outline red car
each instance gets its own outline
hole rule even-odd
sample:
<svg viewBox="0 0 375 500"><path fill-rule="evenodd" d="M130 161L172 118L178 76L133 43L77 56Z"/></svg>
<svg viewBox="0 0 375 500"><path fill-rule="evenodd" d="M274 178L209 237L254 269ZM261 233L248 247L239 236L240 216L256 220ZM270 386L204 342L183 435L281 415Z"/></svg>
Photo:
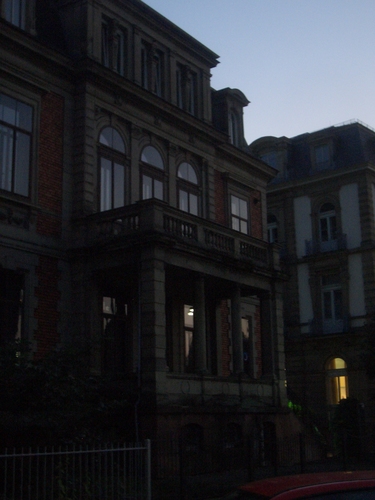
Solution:
<svg viewBox="0 0 375 500"><path fill-rule="evenodd" d="M356 471L348 472L328 472L276 477L252 482L240 487L237 493L226 498L230 499L247 500L281 500L304 499L327 500L375 500L375 471Z"/></svg>

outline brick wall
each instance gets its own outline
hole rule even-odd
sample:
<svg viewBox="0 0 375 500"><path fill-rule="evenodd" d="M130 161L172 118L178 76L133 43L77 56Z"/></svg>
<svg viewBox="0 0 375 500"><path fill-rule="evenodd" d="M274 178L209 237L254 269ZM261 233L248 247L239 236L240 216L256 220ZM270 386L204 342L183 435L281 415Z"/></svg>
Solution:
<svg viewBox="0 0 375 500"><path fill-rule="evenodd" d="M43 96L41 106L40 130L38 156L39 157L38 168L38 202L39 212L37 222L37 232L42 235L58 237L61 233L62 196L63 150L64 101L62 97L53 93L48 93Z"/></svg>
<svg viewBox="0 0 375 500"><path fill-rule="evenodd" d="M259 191L253 190L250 195L250 199L251 207L250 211L251 223L251 236L256 238L263 239L262 215L262 211L261 194Z"/></svg>
<svg viewBox="0 0 375 500"><path fill-rule="evenodd" d="M58 325L60 317L59 308L60 295L59 286L60 273L58 269L58 260L54 258L45 256L39 256L39 264L36 269L36 273L38 280L38 284L35 289L35 295L38 304L34 312L34 316L37 321L37 329L34 333L34 337L36 344L36 350L35 359L42 357L54 348L59 340L58 329Z"/></svg>

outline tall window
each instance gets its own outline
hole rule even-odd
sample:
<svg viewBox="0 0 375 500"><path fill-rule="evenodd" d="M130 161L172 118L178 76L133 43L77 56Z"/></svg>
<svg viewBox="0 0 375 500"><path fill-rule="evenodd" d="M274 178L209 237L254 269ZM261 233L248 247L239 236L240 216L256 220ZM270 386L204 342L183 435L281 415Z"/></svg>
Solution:
<svg viewBox="0 0 375 500"><path fill-rule="evenodd" d="M247 200L231 194L230 202L231 210L231 226L233 230L239 231L243 233L248 234L249 230L248 204Z"/></svg>
<svg viewBox="0 0 375 500"><path fill-rule="evenodd" d="M185 344L184 353L185 362L184 369L185 372L194 372L194 354L193 347L194 325L194 310L192 305L188 305L184 304L184 340Z"/></svg>
<svg viewBox="0 0 375 500"><path fill-rule="evenodd" d="M123 297L117 295L115 296L103 296L102 303L102 319L103 323L102 338L102 371L108 374L117 375L126 372L131 371L132 365L132 338L130 326L130 313L129 306Z"/></svg>
<svg viewBox="0 0 375 500"><path fill-rule="evenodd" d="M334 358L327 363L326 370L328 394L328 403L332 405L338 404L341 399L345 399L349 397L348 385L347 368L346 362L341 358Z"/></svg>
<svg viewBox="0 0 375 500"><path fill-rule="evenodd" d="M156 198L156 199L164 200L164 163L160 154L157 149L152 146L146 146L143 150L141 156L141 171L142 199Z"/></svg>
<svg viewBox="0 0 375 500"><path fill-rule="evenodd" d="M198 107L198 78L197 73L191 71L189 67L181 64L177 64L176 73L176 92L177 106L191 114L196 116Z"/></svg>
<svg viewBox="0 0 375 500"><path fill-rule="evenodd" d="M270 243L274 243L278 242L278 223L275 215L271 214L270 213L267 217L267 221L268 241Z"/></svg>
<svg viewBox="0 0 375 500"><path fill-rule="evenodd" d="M151 50L150 46L144 42L143 42L141 46L141 83L142 87L148 90L150 89L150 85L151 65L150 56Z"/></svg>
<svg viewBox="0 0 375 500"><path fill-rule="evenodd" d="M183 109L184 105L184 67L181 65L177 64L176 73L176 92L177 106L182 109Z"/></svg>
<svg viewBox="0 0 375 500"><path fill-rule="evenodd" d="M22 102L0 93L0 189L24 196L29 196L30 169L31 155L33 111L32 107Z"/></svg>
<svg viewBox="0 0 375 500"><path fill-rule="evenodd" d="M195 115L197 114L197 74L193 72L190 71L188 77L188 105L187 109L190 114Z"/></svg>
<svg viewBox="0 0 375 500"><path fill-rule="evenodd" d="M99 138L100 176L100 210L103 211L118 208L125 205L125 144L117 130L111 127L107 127L102 130Z"/></svg>
<svg viewBox="0 0 375 500"><path fill-rule="evenodd" d="M153 73L153 91L157 96L162 97L164 92L163 87L164 82L163 81L163 71L164 63L163 54L161 51L155 50L153 53L153 59L152 63Z"/></svg>
<svg viewBox="0 0 375 500"><path fill-rule="evenodd" d="M233 145L238 146L239 146L239 139L240 135L239 130L239 122L238 117L235 112L231 111L230 110L229 117L229 125L228 127L229 131L230 141Z"/></svg>
<svg viewBox="0 0 375 500"><path fill-rule="evenodd" d="M342 292L339 274L328 274L321 277L322 293L323 328L323 333L331 333L338 332L343 330L343 315Z"/></svg>
<svg viewBox="0 0 375 500"><path fill-rule="evenodd" d="M256 374L255 365L255 354L253 333L252 318L250 317L241 318L242 337L243 345L244 367L244 372L248 374L250 377L255 378Z"/></svg>
<svg viewBox="0 0 375 500"><path fill-rule="evenodd" d="M321 242L325 242L337 239L337 225L335 209L334 205L330 203L326 203L321 206L319 216L319 220L320 238Z"/></svg>
<svg viewBox="0 0 375 500"><path fill-rule="evenodd" d="M142 42L141 49L141 84L143 88L150 90L161 98L164 93L164 53L146 42Z"/></svg>
<svg viewBox="0 0 375 500"><path fill-rule="evenodd" d="M9 22L18 27L25 30L26 20L26 8L27 0L5 0L5 19Z"/></svg>
<svg viewBox="0 0 375 500"><path fill-rule="evenodd" d="M108 20L104 19L102 23L102 64L106 67L111 69L123 76L125 75L126 63L126 33L123 29L119 28L113 20Z"/></svg>
<svg viewBox="0 0 375 500"><path fill-rule="evenodd" d="M197 175L194 168L187 162L182 162L179 167L177 172L178 182L178 198L179 208L194 215L198 215L199 211L198 201L199 199L199 191L198 180Z"/></svg>
<svg viewBox="0 0 375 500"><path fill-rule="evenodd" d="M23 308L24 286L24 279L23 275L9 270L0 269L0 343L17 341L21 339L23 324Z"/></svg>

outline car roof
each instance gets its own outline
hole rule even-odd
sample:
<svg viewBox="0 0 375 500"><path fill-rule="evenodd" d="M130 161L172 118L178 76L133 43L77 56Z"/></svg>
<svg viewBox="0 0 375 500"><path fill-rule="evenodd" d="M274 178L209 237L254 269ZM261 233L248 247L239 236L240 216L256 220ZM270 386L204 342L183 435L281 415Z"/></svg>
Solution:
<svg viewBox="0 0 375 500"><path fill-rule="evenodd" d="M290 492L285 498L302 498L307 494L319 493L337 490L337 483L340 483L340 489L354 489L362 486L371 487L375 487L375 471L347 471L327 472L303 474L287 476L282 476L255 481L240 487L240 491L256 495L260 498L271 499L280 494L280 499L285 497L281 493ZM293 491L297 492L294 496L289 494ZM298 489L303 495L298 494Z"/></svg>

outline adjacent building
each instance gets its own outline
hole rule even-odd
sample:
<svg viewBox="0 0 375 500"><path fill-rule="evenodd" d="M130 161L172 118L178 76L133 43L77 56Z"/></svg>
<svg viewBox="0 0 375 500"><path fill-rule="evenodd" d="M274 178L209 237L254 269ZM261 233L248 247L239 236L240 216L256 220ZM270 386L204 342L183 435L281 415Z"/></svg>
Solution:
<svg viewBox="0 0 375 500"><path fill-rule="evenodd" d="M375 131L357 121L290 138L262 137L250 145L251 152L278 170L278 174L268 187L268 240L279 245L284 268L291 278L286 282L284 303L287 381L291 399L305 407L321 431L327 432L333 411L341 399L352 398L358 400L361 416L364 410L368 443L372 438L374 419L373 387L368 377L369 348L374 320L375 264Z"/></svg>
<svg viewBox="0 0 375 500"><path fill-rule="evenodd" d="M212 90L209 75L218 62L217 55L140 1L53 0L0 0L0 274L0 342L23 338L29 340L35 360L68 342L87 342L90 347L89 369L118 383L134 404L135 422L124 422L132 436L149 437L181 433L210 442L224 438L229 444L250 435L262 440L270 427L280 433L289 418L286 408L282 297L283 274L280 269L278 250L267 242L266 188L276 170L250 155L243 134L243 110L249 100L237 89ZM364 315L357 300L351 310L361 327ZM361 254L354 253L348 269L354 272L361 264ZM308 202L305 194L300 201L305 210ZM356 190L354 180L347 189Z"/></svg>

